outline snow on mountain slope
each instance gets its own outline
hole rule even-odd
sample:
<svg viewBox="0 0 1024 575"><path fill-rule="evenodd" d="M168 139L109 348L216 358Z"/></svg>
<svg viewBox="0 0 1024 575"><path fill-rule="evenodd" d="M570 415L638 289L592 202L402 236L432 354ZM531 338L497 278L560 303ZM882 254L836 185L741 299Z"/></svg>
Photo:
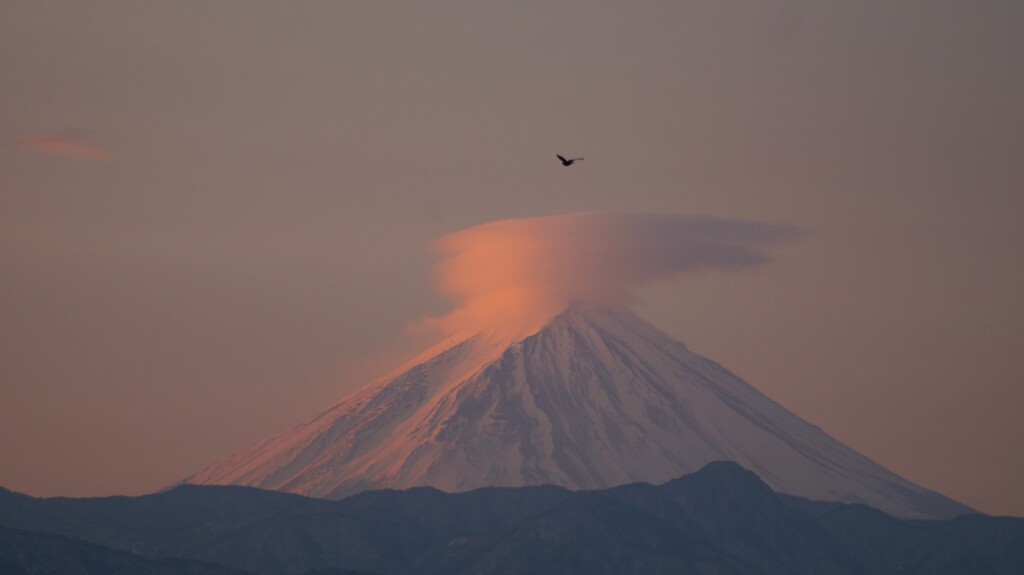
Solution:
<svg viewBox="0 0 1024 575"><path fill-rule="evenodd" d="M732 460L753 471L775 490L815 499L865 503L899 517L951 517L971 509L900 478L778 405L730 372L666 336L627 311L574 304L533 335L512 337L480 334L461 341L443 344L412 362L408 368L373 383L310 420L261 441L185 480L197 484L240 484L337 499L365 489L430 485L449 492L488 486L518 486L550 483L576 489L593 489L640 481L658 484L695 471L714 460Z"/></svg>

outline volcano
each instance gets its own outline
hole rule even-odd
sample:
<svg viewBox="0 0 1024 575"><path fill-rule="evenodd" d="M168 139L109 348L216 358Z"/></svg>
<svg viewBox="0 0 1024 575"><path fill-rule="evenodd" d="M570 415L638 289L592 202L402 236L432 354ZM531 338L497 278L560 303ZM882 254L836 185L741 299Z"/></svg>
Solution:
<svg viewBox="0 0 1024 575"><path fill-rule="evenodd" d="M307 421L262 440L186 479L185 483L243 485L337 499L368 489L432 486L451 493L489 486L559 485L573 489L597 489L635 482L661 483L695 471L715 460L731 460L754 472L777 491L813 499L865 504L903 518L947 518L973 511L968 507L906 480L851 449L778 404L718 364L695 353L626 310L574 303L530 335L509 337L496 332L450 339Z"/></svg>

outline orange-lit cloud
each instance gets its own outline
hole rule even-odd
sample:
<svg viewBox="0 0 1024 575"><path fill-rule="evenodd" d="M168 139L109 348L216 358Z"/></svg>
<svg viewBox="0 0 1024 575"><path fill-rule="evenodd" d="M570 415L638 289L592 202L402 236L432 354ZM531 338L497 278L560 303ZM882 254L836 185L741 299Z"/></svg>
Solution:
<svg viewBox="0 0 1024 575"><path fill-rule="evenodd" d="M447 235L435 244L442 257L437 267L439 290L453 299L457 307L446 316L426 320L449 333L474 332L499 329L526 333L540 326L575 300L606 306L625 305L639 286L687 272L751 268L769 261L763 246L798 235L798 229L747 221L695 216L601 213L580 213L557 216L497 221Z"/></svg>
<svg viewBox="0 0 1024 575"><path fill-rule="evenodd" d="M19 143L24 148L36 152L78 159L100 161L109 160L110 154L106 151L86 143L78 135L67 133L65 134L55 134L28 136L20 139Z"/></svg>

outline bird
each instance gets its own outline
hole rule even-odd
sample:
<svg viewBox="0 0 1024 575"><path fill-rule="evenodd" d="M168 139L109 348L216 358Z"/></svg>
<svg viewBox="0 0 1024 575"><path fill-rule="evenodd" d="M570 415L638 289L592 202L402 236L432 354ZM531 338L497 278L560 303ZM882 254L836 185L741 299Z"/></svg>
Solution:
<svg viewBox="0 0 1024 575"><path fill-rule="evenodd" d="M568 159L560 155L556 154L556 156L561 162L564 167L571 166L574 162L579 161L585 158L578 158Z"/></svg>

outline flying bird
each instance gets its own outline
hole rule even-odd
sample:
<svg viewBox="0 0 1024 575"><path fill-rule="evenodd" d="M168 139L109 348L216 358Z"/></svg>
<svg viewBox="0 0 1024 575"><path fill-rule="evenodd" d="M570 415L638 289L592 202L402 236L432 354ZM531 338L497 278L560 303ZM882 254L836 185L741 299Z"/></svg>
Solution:
<svg viewBox="0 0 1024 575"><path fill-rule="evenodd" d="M578 158L568 159L560 155L556 154L556 157L561 161L562 165L566 167L571 166L574 162L579 161L585 158Z"/></svg>

